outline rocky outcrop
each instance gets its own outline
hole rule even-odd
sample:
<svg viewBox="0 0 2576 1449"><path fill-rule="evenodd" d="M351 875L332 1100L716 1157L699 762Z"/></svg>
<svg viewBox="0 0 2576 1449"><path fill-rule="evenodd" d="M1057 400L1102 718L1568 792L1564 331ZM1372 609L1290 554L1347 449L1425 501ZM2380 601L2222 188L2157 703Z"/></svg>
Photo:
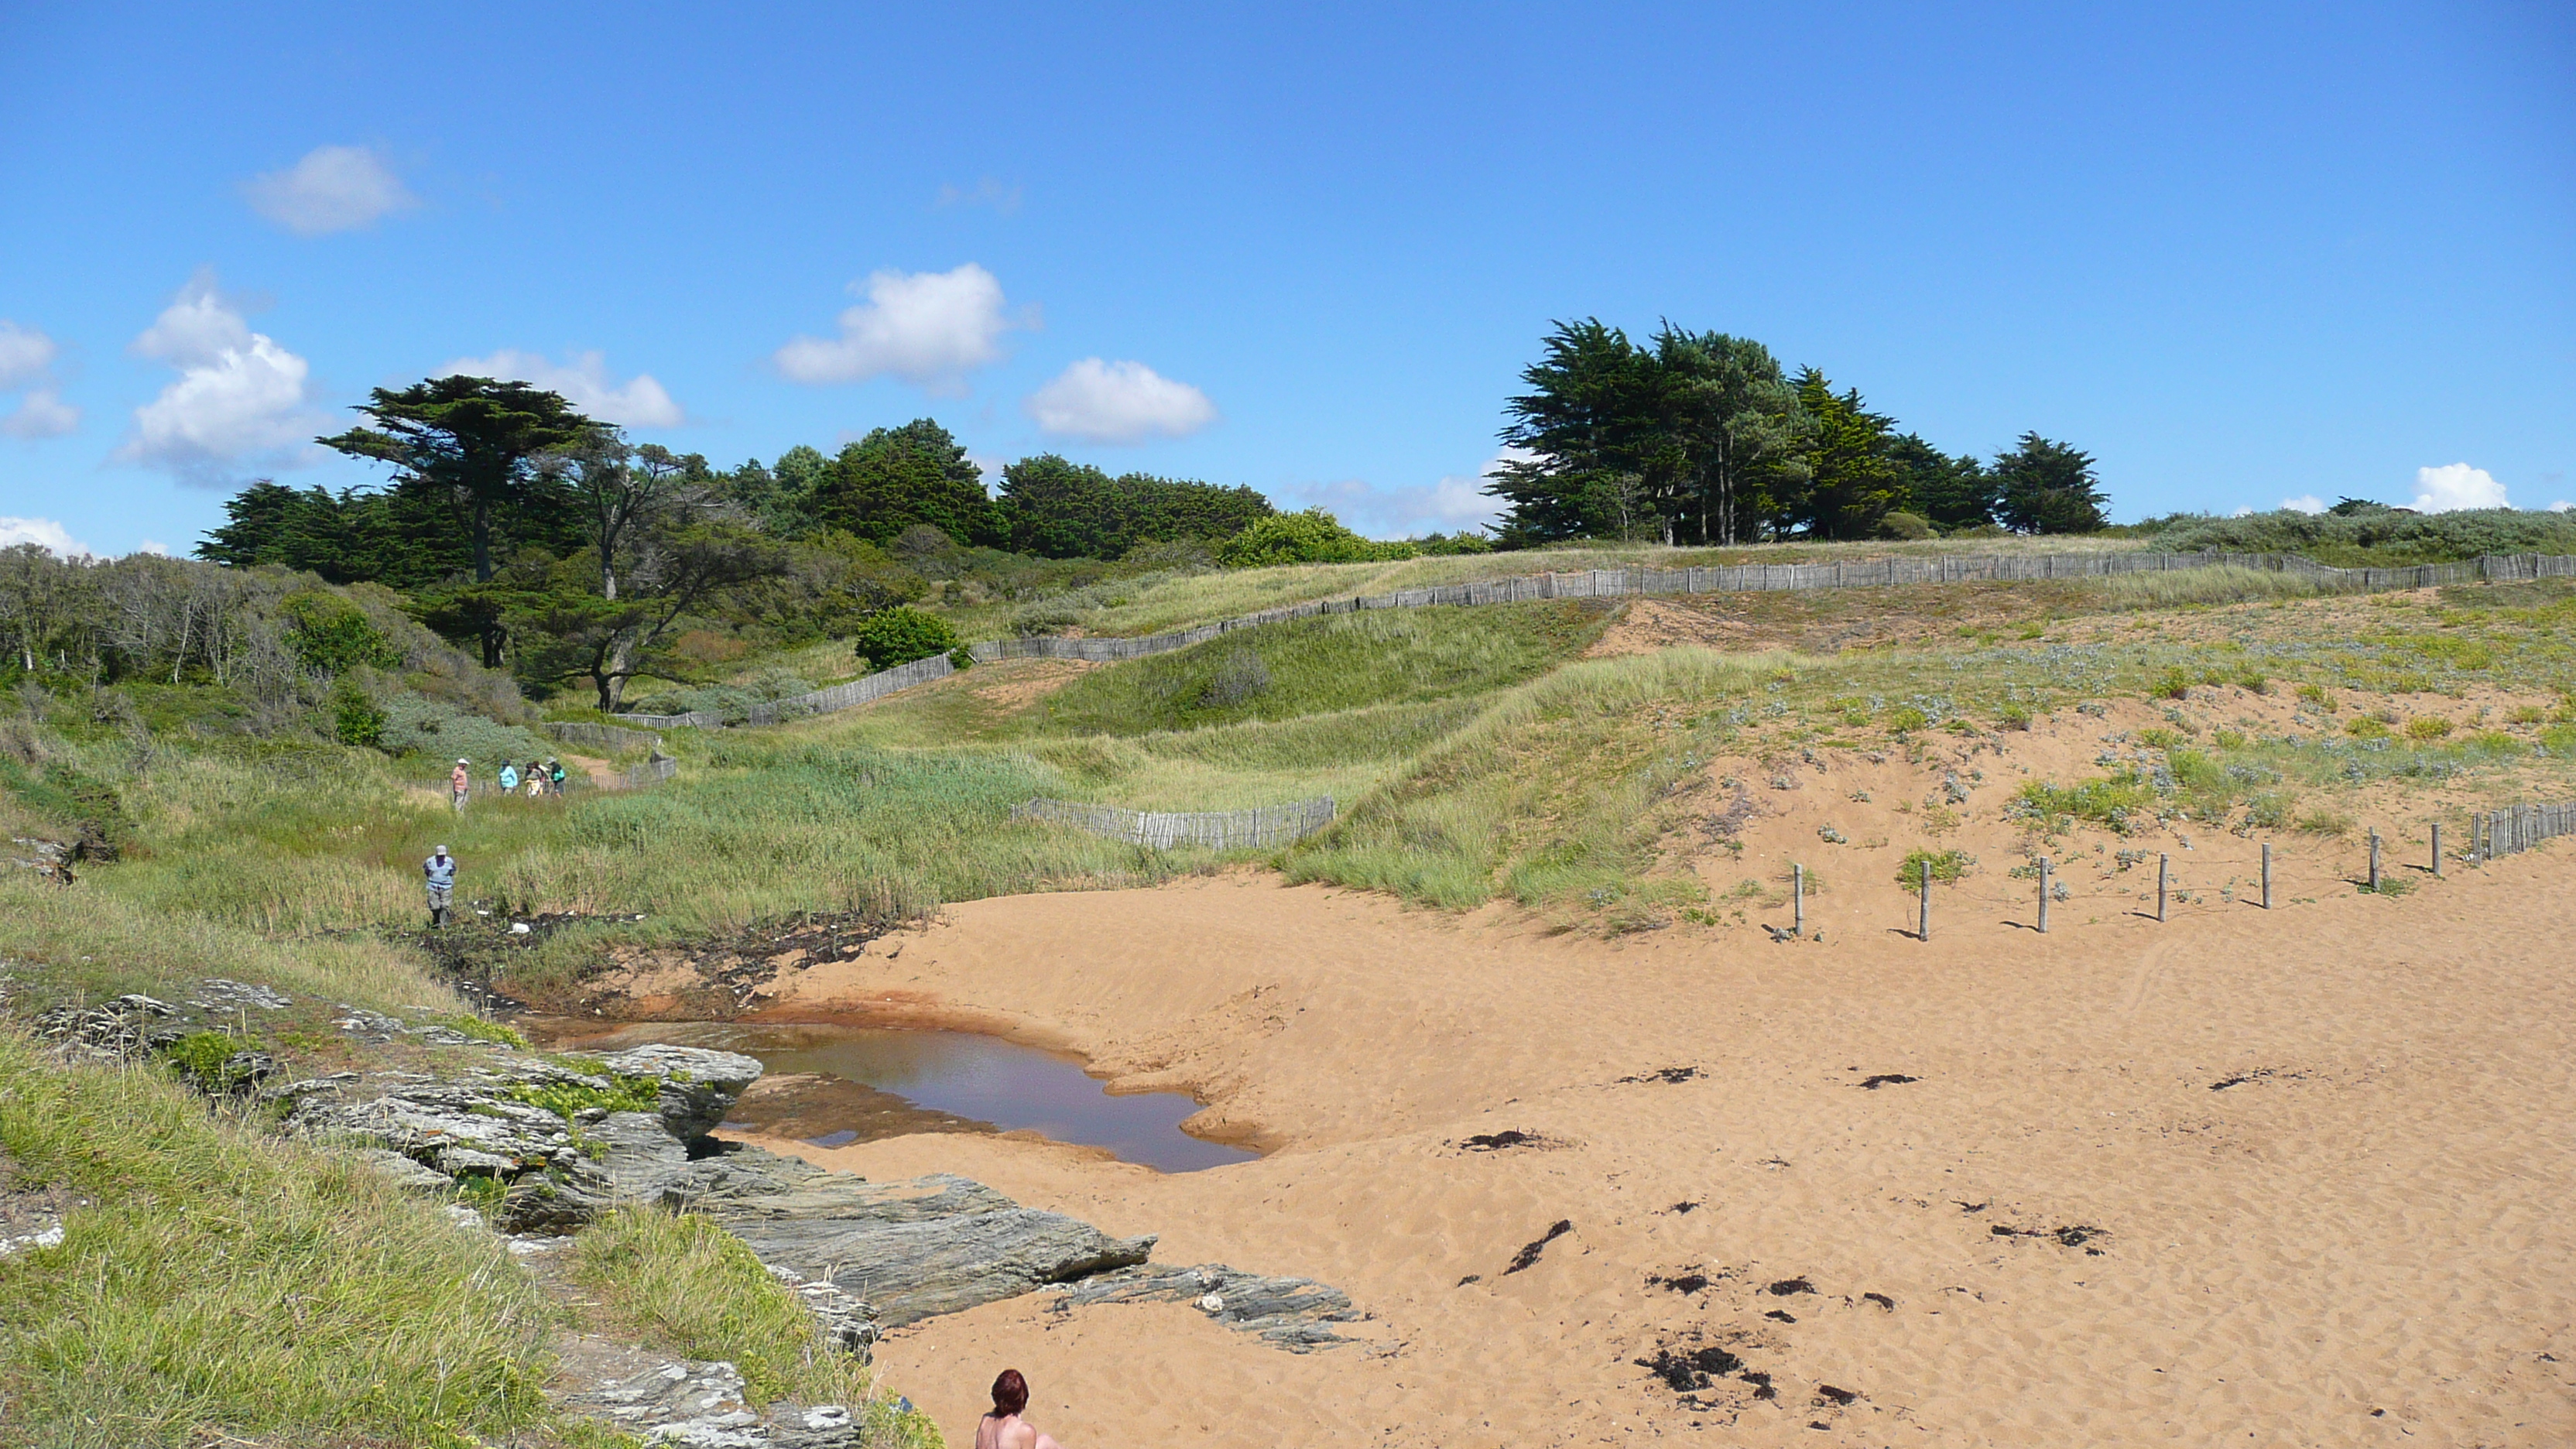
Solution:
<svg viewBox="0 0 2576 1449"><path fill-rule="evenodd" d="M867 1442L864 1423L846 1406L778 1402L756 1410L747 1402L743 1377L731 1363L678 1360L659 1364L619 1381L566 1396L560 1402L565 1409L610 1425L649 1444L687 1449L860 1449Z"/></svg>
<svg viewBox="0 0 2576 1449"><path fill-rule="evenodd" d="M1058 1300L1059 1309L1090 1305L1159 1301L1187 1301L1211 1318L1234 1330L1252 1333L1289 1352L1303 1353L1359 1341L1337 1334L1329 1325L1362 1320L1345 1292L1308 1279L1250 1274L1217 1263L1184 1268L1139 1266L1087 1278L1068 1289Z"/></svg>
<svg viewBox="0 0 2576 1449"><path fill-rule="evenodd" d="M660 1114L666 1131L684 1143L704 1136L723 1120L724 1112L765 1070L758 1060L741 1054L653 1043L600 1057L601 1066L622 1077L659 1079L661 1086Z"/></svg>
<svg viewBox="0 0 2576 1449"><path fill-rule="evenodd" d="M286 1126L305 1137L370 1148L462 1186L482 1182L501 1189L495 1224L512 1233L571 1231L614 1205L668 1201L688 1178L689 1146L761 1069L757 1060L737 1054L678 1047L654 1047L601 1060L598 1072L504 1049L452 1079L400 1072L335 1083L299 1083ZM351 1016L343 1025L361 1032L406 1030L398 1020ZM622 1109L645 1085L651 1086L656 1111Z"/></svg>

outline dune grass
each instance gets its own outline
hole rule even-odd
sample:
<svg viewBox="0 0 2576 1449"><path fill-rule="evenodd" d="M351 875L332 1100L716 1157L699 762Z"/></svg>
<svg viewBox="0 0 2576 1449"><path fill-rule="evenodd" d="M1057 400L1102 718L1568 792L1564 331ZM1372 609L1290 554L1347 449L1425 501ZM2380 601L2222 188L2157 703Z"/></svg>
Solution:
<svg viewBox="0 0 2576 1449"><path fill-rule="evenodd" d="M343 1002L399 1014L453 1014L465 1008L419 954L368 935L324 936L291 941L203 913L136 901L118 889L138 867L89 868L80 886L67 890L19 872L0 873L0 969L11 979L7 990L15 1006L31 1012L56 1003L92 1003L132 991L163 997L207 976L270 984L299 1001Z"/></svg>
<svg viewBox="0 0 2576 1449"><path fill-rule="evenodd" d="M2133 550L2140 545L2134 538L2051 536L1920 541L1829 541L1700 548L1608 543L1506 553L1443 556L1374 563L1297 565L1186 574L1079 591L1068 620L1089 634L1147 635L1299 603L1514 576L1638 566L1669 568L1756 563L1788 563L1949 554L2027 554ZM979 639L997 630L1010 611L990 607L959 613L955 622Z"/></svg>
<svg viewBox="0 0 2576 1449"><path fill-rule="evenodd" d="M1640 890L1657 839L1670 823L1656 807L1668 785L1703 762L1726 723L1712 713L1720 705L1758 697L1765 684L1796 676L1799 663L1782 656L1731 656L1688 648L1575 664L1508 694L1469 725L1424 754L1399 780L1361 801L1342 823L1286 852L1282 864L1291 878L1363 886L1458 910L1503 895L1532 906L1579 896L1602 906Z"/></svg>
<svg viewBox="0 0 2576 1449"><path fill-rule="evenodd" d="M1521 683L1577 655L1594 640L1616 611L1604 601L1573 600L1508 605L1387 611L1305 620L1245 630L1114 669L1093 670L1040 702L1023 719L1026 733L1129 735L1262 720L1268 721L1489 692Z"/></svg>
<svg viewBox="0 0 2576 1449"><path fill-rule="evenodd" d="M432 1202L407 1195L361 1163L276 1140L213 1116L164 1072L50 1064L16 1034L0 1034L0 1135L10 1190L58 1189L91 1202L64 1214L64 1242L0 1258L0 1438L72 1449L202 1444L221 1434L267 1436L269 1442L453 1445L543 1428L549 1307L490 1234L459 1231Z"/></svg>
<svg viewBox="0 0 2576 1449"><path fill-rule="evenodd" d="M824 1340L812 1315L740 1240L707 1216L628 1207L595 1221L575 1239L575 1274L617 1327L643 1341L695 1360L731 1362L743 1374L747 1394L756 1405L778 1400L847 1406L864 1420L866 1443L897 1449L939 1449L943 1438L925 1414L901 1406L877 1388L869 1368Z"/></svg>

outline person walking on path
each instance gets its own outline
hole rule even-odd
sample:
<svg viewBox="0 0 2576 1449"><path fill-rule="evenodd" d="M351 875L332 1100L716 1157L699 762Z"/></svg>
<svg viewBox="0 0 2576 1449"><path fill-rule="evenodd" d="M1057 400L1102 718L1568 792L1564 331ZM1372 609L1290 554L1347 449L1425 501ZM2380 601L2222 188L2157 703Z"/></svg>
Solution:
<svg viewBox="0 0 2576 1449"><path fill-rule="evenodd" d="M433 929L450 924L452 896L457 864L444 844L435 847L433 854L424 862L427 900Z"/></svg>
<svg viewBox="0 0 2576 1449"><path fill-rule="evenodd" d="M469 759L459 757L450 775L451 799L452 808L460 814L465 810L470 794Z"/></svg>
<svg viewBox="0 0 2576 1449"><path fill-rule="evenodd" d="M973 1449L1063 1449L1059 1442L1022 1419L1029 1393L1024 1377L1015 1369L1004 1369L992 1386L993 1410L979 1420Z"/></svg>
<svg viewBox="0 0 2576 1449"><path fill-rule="evenodd" d="M498 777L499 788L502 794L506 796L516 791L519 783L519 775L515 764L505 760L501 766Z"/></svg>
<svg viewBox="0 0 2576 1449"><path fill-rule="evenodd" d="M562 797L567 772L559 759L548 761L548 774L551 794L557 797Z"/></svg>
<svg viewBox="0 0 2576 1449"><path fill-rule="evenodd" d="M547 792L547 768L532 759L527 770L525 792L528 798L533 799L542 798Z"/></svg>

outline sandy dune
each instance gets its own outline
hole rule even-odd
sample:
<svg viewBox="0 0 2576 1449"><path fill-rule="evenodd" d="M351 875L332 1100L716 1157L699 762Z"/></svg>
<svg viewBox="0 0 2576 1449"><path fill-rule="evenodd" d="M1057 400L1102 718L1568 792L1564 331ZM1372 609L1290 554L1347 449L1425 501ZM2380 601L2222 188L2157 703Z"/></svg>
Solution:
<svg viewBox="0 0 2576 1449"><path fill-rule="evenodd" d="M882 1347L884 1371L962 1441L999 1367L1030 1374L1041 1420L1078 1449L1175 1444L1229 1430L1259 1444L1566 1444L1678 1435L1744 1444L2563 1444L2576 1441L2576 1247L2569 941L2576 931L2563 843L2388 899L2358 895L2311 861L2272 912L2214 900L2163 925L2080 901L2042 938L1997 909L1947 909L1929 944L1906 938L1907 897L1857 880L1825 897L1827 943L1773 944L1756 931L1670 931L1613 943L1547 934L1498 910L1461 922L1367 896L1238 875L1147 891L1010 898L952 907L945 923L794 977L773 1015L959 1019L1083 1051L1125 1087L1190 1086L1211 1103L1199 1125L1276 1149L1260 1162L1171 1177L1037 1141L920 1135L806 1156L880 1177L952 1169L1119 1231L1163 1234L1157 1257L1316 1277L1351 1291L1380 1345L1295 1357L1218 1328L1185 1306L1090 1308L1059 1317L1044 1294L917 1326ZM1722 1345L1775 1389L1727 1376L1685 1400L1635 1359ZM1510 1129L1543 1142L1481 1153L1451 1144ZM1522 1273L1503 1270L1558 1219L1573 1224Z"/></svg>

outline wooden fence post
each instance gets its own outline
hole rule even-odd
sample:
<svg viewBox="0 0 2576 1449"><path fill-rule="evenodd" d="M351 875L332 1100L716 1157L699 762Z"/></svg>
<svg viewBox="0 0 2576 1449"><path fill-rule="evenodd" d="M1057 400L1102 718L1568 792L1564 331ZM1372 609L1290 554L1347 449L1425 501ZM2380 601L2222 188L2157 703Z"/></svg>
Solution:
<svg viewBox="0 0 2576 1449"><path fill-rule="evenodd" d="M2160 852L2159 859L2158 890L2156 920L2161 923L2167 920L2167 903L2169 880L2169 855Z"/></svg>
<svg viewBox="0 0 2576 1449"><path fill-rule="evenodd" d="M2441 824L2438 820L2431 825L2431 865L2432 873L2437 879L2443 876L2443 864Z"/></svg>
<svg viewBox="0 0 2576 1449"><path fill-rule="evenodd" d="M2368 888L2375 893L2379 891L2381 883L2381 839L2379 833L2374 829L2369 833Z"/></svg>
<svg viewBox="0 0 2576 1449"><path fill-rule="evenodd" d="M1919 882L1920 892L1918 919L1918 940L1925 942L1929 941L1929 904L1932 879L1932 866L1930 860L1921 861Z"/></svg>
<svg viewBox="0 0 2576 1449"><path fill-rule="evenodd" d="M2261 906L2267 911L2273 908L2273 846L2267 841L2261 848Z"/></svg>
<svg viewBox="0 0 2576 1449"><path fill-rule="evenodd" d="M1793 864L1793 933L1804 935L1803 891L1803 864Z"/></svg>
<svg viewBox="0 0 2576 1449"><path fill-rule="evenodd" d="M2049 932L2049 912L2051 889L2051 865L2047 857L2039 860L2039 890L2037 920L2038 933L2045 934Z"/></svg>

